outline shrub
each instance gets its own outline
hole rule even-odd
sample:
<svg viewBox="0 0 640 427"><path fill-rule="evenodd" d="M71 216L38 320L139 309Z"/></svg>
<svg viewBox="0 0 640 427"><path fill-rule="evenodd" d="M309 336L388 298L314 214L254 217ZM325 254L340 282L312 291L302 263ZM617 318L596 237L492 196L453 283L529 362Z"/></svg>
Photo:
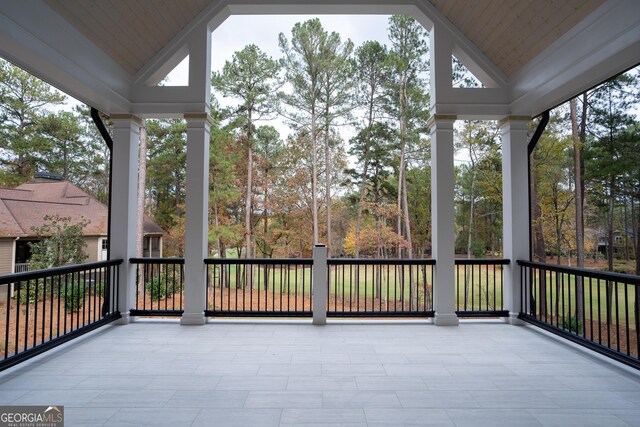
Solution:
<svg viewBox="0 0 640 427"><path fill-rule="evenodd" d="M583 325L581 320L576 316L571 316L571 317L563 319L562 324L562 328L566 330L570 330L572 332L577 334L581 334L583 329Z"/></svg>
<svg viewBox="0 0 640 427"><path fill-rule="evenodd" d="M172 294L181 290L180 285L177 277L175 280L172 278L167 278L166 280L162 277L154 277L149 280L145 284L147 292L150 294L152 300L160 300L165 298Z"/></svg>
<svg viewBox="0 0 640 427"><path fill-rule="evenodd" d="M19 292L17 286L15 290L20 305L33 304L37 301L41 301L44 293L45 285L42 279L35 281L31 280L27 282L21 282Z"/></svg>
<svg viewBox="0 0 640 427"><path fill-rule="evenodd" d="M72 282L67 284L66 288L64 291L63 295L65 306L65 311L70 313L79 311L84 305L85 285L81 283Z"/></svg>

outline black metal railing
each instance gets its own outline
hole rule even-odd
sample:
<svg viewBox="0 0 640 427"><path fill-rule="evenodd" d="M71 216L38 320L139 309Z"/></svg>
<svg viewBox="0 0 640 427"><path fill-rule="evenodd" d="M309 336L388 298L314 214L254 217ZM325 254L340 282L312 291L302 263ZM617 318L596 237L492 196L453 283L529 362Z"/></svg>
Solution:
<svg viewBox="0 0 640 427"><path fill-rule="evenodd" d="M205 314L210 316L312 316L312 259L205 259L207 270L207 306Z"/></svg>
<svg viewBox="0 0 640 427"><path fill-rule="evenodd" d="M135 308L130 311L132 316L181 316L183 312L184 274L184 258L132 258L128 261L136 267Z"/></svg>
<svg viewBox="0 0 640 427"><path fill-rule="evenodd" d="M117 304L118 298L118 271L122 260L112 260L12 274L0 277L0 367L0 371L120 317Z"/></svg>
<svg viewBox="0 0 640 427"><path fill-rule="evenodd" d="M433 268L436 260L428 259L328 259L328 299L327 312L328 316L339 317L363 316L365 317L414 316L433 317Z"/></svg>
<svg viewBox="0 0 640 427"><path fill-rule="evenodd" d="M522 295L522 310L520 318L634 367L640 368L639 352L640 330L639 324L640 294L640 276L613 273L524 261L517 261L521 267Z"/></svg>
<svg viewBox="0 0 640 427"><path fill-rule="evenodd" d="M455 277L456 311L457 317L503 317L508 316L508 310L504 310L503 299L504 266L511 262L507 259L455 259Z"/></svg>

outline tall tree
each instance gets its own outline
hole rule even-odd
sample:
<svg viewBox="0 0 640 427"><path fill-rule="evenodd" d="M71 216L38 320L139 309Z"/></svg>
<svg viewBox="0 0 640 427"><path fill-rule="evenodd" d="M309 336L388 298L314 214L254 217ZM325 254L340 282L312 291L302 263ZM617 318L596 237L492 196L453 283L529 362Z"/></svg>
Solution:
<svg viewBox="0 0 640 427"><path fill-rule="evenodd" d="M353 51L353 43L349 40L342 42L339 33L331 32L327 37L321 51L322 63L320 70L320 97L322 129L324 137L325 169L326 238L329 255L332 251L331 196L332 172L331 149L330 145L332 129L336 121L348 115L352 108L352 90L354 85L353 76L354 67L350 57Z"/></svg>
<svg viewBox="0 0 640 427"><path fill-rule="evenodd" d="M47 107L61 104L65 101L66 97L41 80L1 59L0 60L0 150L4 153L0 158L0 184L13 187L30 179L35 171L44 165L42 154L49 144L47 140L39 137L41 121L47 113Z"/></svg>
<svg viewBox="0 0 640 427"><path fill-rule="evenodd" d="M360 255L360 233L370 165L373 150L371 146L374 142L389 140L388 135L378 135L375 139L373 134L374 126L380 122L383 106L384 84L388 76L388 53L386 47L375 41L368 41L356 49L355 55L357 78L358 83L356 92L358 105L364 109L364 116L360 123L358 136L352 142L353 149L352 154L356 154L362 165L355 231L354 254L357 259Z"/></svg>
<svg viewBox="0 0 640 427"><path fill-rule="evenodd" d="M280 67L278 63L259 49L256 45L248 45L242 50L234 54L232 60L226 62L221 73L213 73L212 82L213 87L224 95L238 99L240 103L234 113L242 118L243 126L243 140L247 148L247 186L245 198L245 258L251 258L251 240L252 232L251 225L253 182L253 151L255 122L271 116L275 109L273 102L280 85L278 77Z"/></svg>
<svg viewBox="0 0 640 427"><path fill-rule="evenodd" d="M308 134L311 142L312 166L311 180L312 186L313 241L315 245L319 242L317 177L318 173L318 151L319 121L322 112L321 103L322 77L322 70L325 65L325 48L329 35L317 17L302 23L296 23L292 29L290 42L282 32L279 36L279 45L284 57L281 62L285 72L285 79L292 87L292 91L288 93L280 92L280 98L285 105L289 107L289 111L281 111L290 122L302 135Z"/></svg>
<svg viewBox="0 0 640 427"><path fill-rule="evenodd" d="M412 244L406 192L406 168L408 143L417 141L420 130L427 118L428 95L424 91L426 85L423 76L427 69L427 63L426 56L428 52L426 30L412 17L405 15L395 15L389 18L389 37L391 44L389 58L392 76L389 80L389 94L393 103L389 105L389 111L398 123L399 156L397 204L397 228L398 234L403 234L409 243L407 254L408 259L412 257ZM400 247L397 254L400 256Z"/></svg>

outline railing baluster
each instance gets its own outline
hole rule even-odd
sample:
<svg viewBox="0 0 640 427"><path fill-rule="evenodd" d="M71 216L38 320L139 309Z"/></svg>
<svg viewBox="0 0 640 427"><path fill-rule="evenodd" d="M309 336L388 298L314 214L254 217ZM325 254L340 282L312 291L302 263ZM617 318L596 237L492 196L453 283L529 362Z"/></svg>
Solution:
<svg viewBox="0 0 640 427"><path fill-rule="evenodd" d="M524 314L521 318L629 365L640 368L637 342L640 334L638 330L637 307L640 285L640 277L630 275L524 261L518 261L519 265L531 271L540 271L532 276L555 278L548 288L552 300L551 316L547 319L545 315L539 318L534 313ZM523 280L523 293L528 284ZM631 321L632 311L636 318ZM575 285L575 292L571 289ZM555 300L553 295L555 287ZM635 327L635 332L630 329ZM635 337L636 343L632 342Z"/></svg>

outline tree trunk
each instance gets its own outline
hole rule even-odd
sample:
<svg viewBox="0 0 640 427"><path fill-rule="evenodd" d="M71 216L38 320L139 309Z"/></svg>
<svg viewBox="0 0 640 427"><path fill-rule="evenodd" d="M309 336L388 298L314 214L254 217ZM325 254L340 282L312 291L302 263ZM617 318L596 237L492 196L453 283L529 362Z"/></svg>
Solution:
<svg viewBox="0 0 640 427"><path fill-rule="evenodd" d="M319 243L318 221L317 198L317 148L316 121L315 102L314 100L311 110L311 128L312 150L312 196L313 230L313 235L314 245Z"/></svg>
<svg viewBox="0 0 640 427"><path fill-rule="evenodd" d="M144 222L145 201L146 173L147 143L147 133L146 124L140 127L139 148L138 179L137 188L137 200L136 245L136 257L143 257Z"/></svg>
<svg viewBox="0 0 640 427"><path fill-rule="evenodd" d="M331 156L329 144L329 135L330 127L327 121L325 128L324 142L325 154L325 169L326 173L325 190L326 218L327 236L326 234L328 256L331 257L332 247L332 238L331 215ZM327 110L325 114L329 114Z"/></svg>
<svg viewBox="0 0 640 427"><path fill-rule="evenodd" d="M624 222L623 231L625 250L625 260L628 261L630 260L630 255L628 237L628 214L627 197L626 194L623 198L623 202L624 204L623 209L624 216L623 220Z"/></svg>
<svg viewBox="0 0 640 427"><path fill-rule="evenodd" d="M410 221L408 209L408 203L406 179L406 173L404 173L402 182L403 190L403 211L405 232L408 245L407 252L407 259L413 259L413 252L412 239L410 225ZM409 275L410 295L412 310L417 311L418 306L417 295L417 286L411 265L409 265Z"/></svg>
<svg viewBox="0 0 640 427"><path fill-rule="evenodd" d="M608 271L614 271L614 266L613 260L614 244L613 234L614 228L614 219L615 197L615 192L614 188L615 182L615 177L611 176L609 184L610 185L609 204L609 211L607 221L607 232L608 240L607 251ZM612 315L613 282L609 281L607 283L607 299L606 303L607 317L607 324L611 325Z"/></svg>
<svg viewBox="0 0 640 427"><path fill-rule="evenodd" d="M534 247L533 252L534 261L546 263L546 251L541 216L542 213L540 205L537 199L537 178L536 174L533 170L531 173L531 197L533 232L534 236L533 243ZM538 304L539 316L546 316L547 312L547 299L546 295L547 291L546 278L546 274L542 274L539 278L539 288L538 293L539 299Z"/></svg>
<svg viewBox="0 0 640 427"><path fill-rule="evenodd" d="M578 130L576 100L575 98L570 101L570 108L574 154L575 194L575 216L576 238L576 266L579 268L584 268L585 255L584 242L584 203L582 169L582 158L581 153L584 142L582 139L583 134ZM582 320L584 312L584 286L582 276L577 276L575 284L576 286L576 317ZM586 103L583 98L583 126L586 126Z"/></svg>

